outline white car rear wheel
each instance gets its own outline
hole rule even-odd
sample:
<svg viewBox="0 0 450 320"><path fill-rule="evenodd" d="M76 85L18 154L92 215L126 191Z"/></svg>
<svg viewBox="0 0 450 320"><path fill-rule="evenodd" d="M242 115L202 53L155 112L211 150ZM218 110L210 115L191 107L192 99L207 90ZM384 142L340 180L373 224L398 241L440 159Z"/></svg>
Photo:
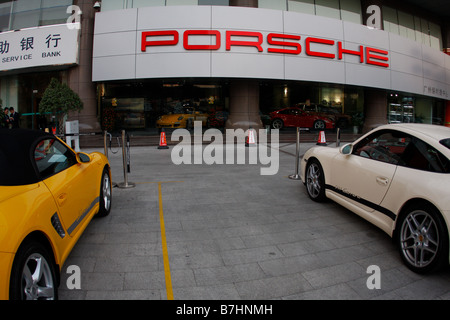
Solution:
<svg viewBox="0 0 450 320"><path fill-rule="evenodd" d="M448 256L448 234L444 222L439 213L432 205L420 205L406 210L406 214L401 217L400 224L400 228L398 236L398 242L401 256L403 260L410 269L418 273L425 273L433 271L443 266Z"/></svg>

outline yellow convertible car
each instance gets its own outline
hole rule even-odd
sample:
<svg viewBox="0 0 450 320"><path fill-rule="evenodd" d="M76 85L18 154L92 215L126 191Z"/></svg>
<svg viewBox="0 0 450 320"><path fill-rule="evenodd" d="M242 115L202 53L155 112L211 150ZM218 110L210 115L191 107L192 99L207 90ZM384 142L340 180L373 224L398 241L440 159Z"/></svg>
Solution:
<svg viewBox="0 0 450 320"><path fill-rule="evenodd" d="M207 121L208 117L208 114L197 111L193 108L189 107L184 109L184 113L178 113L163 115L158 118L156 124L156 128L181 128L192 129L195 121L202 121L202 125L206 126Z"/></svg>
<svg viewBox="0 0 450 320"><path fill-rule="evenodd" d="M108 160L103 154L95 152L90 154L75 152L62 141L53 135L39 131L20 129L0 129L0 299L29 300L50 300L57 299L61 268L72 249L94 215L105 216L109 214L111 207L111 175Z"/></svg>

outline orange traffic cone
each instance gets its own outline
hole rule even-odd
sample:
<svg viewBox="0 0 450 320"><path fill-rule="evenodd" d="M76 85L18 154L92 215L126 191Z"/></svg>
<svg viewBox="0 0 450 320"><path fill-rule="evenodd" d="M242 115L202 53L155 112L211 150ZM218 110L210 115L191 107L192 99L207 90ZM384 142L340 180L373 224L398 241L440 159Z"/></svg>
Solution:
<svg viewBox="0 0 450 320"><path fill-rule="evenodd" d="M325 132L324 131L320 131L319 136L317 143L317 145L327 146L325 135Z"/></svg>
<svg viewBox="0 0 450 320"><path fill-rule="evenodd" d="M246 147L252 146L256 143L254 130L251 127L248 132L248 136L246 138L246 144L245 142Z"/></svg>
<svg viewBox="0 0 450 320"><path fill-rule="evenodd" d="M55 135L56 135L56 126L52 127L52 134Z"/></svg>
<svg viewBox="0 0 450 320"><path fill-rule="evenodd" d="M165 133L164 128L162 128L160 136L160 140L159 144L158 149L169 149L169 147L167 145L166 137Z"/></svg>

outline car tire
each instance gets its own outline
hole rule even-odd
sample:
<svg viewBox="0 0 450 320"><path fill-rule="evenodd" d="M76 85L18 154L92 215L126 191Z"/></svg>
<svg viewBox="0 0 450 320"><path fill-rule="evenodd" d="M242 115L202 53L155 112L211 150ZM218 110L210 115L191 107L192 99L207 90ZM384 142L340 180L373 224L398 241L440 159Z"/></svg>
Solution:
<svg viewBox="0 0 450 320"><path fill-rule="evenodd" d="M58 300L58 283L55 263L43 245L38 242L32 241L21 246L16 254L11 272L10 285L10 300Z"/></svg>
<svg viewBox="0 0 450 320"><path fill-rule="evenodd" d="M284 123L283 120L279 119L274 119L272 122L272 128L275 129L282 129L284 127Z"/></svg>
<svg viewBox="0 0 450 320"><path fill-rule="evenodd" d="M316 120L313 124L313 128L316 130L325 130L326 128L325 122L321 120Z"/></svg>
<svg viewBox="0 0 450 320"><path fill-rule="evenodd" d="M102 177L100 185L100 189L99 210L96 216L103 217L108 216L111 210L112 198L112 186L111 179L109 171L107 167L105 167L102 174Z"/></svg>
<svg viewBox="0 0 450 320"><path fill-rule="evenodd" d="M438 210L430 204L425 203L418 205L407 207L399 218L398 224L399 228L397 236L397 242L400 254L402 259L409 269L417 273L423 274L438 270L448 263L449 242L449 238L446 224Z"/></svg>
<svg viewBox="0 0 450 320"><path fill-rule="evenodd" d="M313 159L308 162L306 167L305 174L305 183L308 195L311 199L317 202L323 202L326 200L325 189L325 179L323 170L318 160Z"/></svg>

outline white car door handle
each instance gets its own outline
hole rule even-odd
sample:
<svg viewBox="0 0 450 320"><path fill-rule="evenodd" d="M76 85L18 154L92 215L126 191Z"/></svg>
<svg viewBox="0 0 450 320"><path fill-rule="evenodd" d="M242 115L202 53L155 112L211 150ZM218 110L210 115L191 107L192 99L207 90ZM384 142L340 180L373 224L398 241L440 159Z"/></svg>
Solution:
<svg viewBox="0 0 450 320"><path fill-rule="evenodd" d="M389 181L389 179L384 177L377 177L376 179L377 183L383 186L387 186Z"/></svg>

